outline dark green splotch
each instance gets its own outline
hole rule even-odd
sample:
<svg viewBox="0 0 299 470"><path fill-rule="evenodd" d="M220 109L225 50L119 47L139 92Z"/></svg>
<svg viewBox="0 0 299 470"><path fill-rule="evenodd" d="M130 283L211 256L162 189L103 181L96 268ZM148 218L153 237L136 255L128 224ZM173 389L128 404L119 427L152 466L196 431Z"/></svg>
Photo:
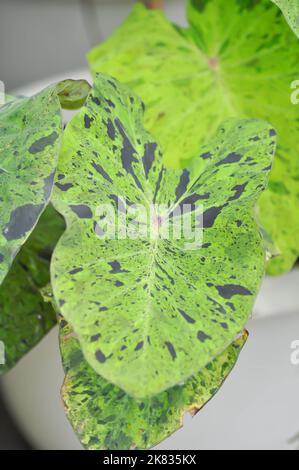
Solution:
<svg viewBox="0 0 299 470"><path fill-rule="evenodd" d="M58 138L59 136L58 132L54 132L49 135L50 136L42 137L37 140L29 147L28 151L32 154L36 154L44 151L48 146L52 146Z"/></svg>

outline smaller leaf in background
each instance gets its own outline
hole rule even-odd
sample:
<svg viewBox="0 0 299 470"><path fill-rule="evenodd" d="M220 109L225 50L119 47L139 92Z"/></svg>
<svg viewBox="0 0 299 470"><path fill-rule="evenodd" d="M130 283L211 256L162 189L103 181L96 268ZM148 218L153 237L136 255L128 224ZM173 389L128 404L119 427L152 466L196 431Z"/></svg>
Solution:
<svg viewBox="0 0 299 470"><path fill-rule="evenodd" d="M59 152L62 132L62 126L61 109L55 86L51 86L31 98L17 98L7 103L0 108L0 283L2 282L19 250L32 231L50 199Z"/></svg>
<svg viewBox="0 0 299 470"><path fill-rule="evenodd" d="M0 340L4 346L5 360L4 364L0 365L0 374L7 372L33 347L37 344L56 322L56 316L51 304L44 301L40 288L48 284L50 280L49 268L52 251L64 228L64 221L50 205L42 215L36 227L27 241L24 245L15 259L12 267L0 287Z"/></svg>
<svg viewBox="0 0 299 470"><path fill-rule="evenodd" d="M56 86L57 91L60 101L62 108L68 110L75 110L80 108L84 103L89 92L91 87L86 80L74 80L68 79L59 82Z"/></svg>
<svg viewBox="0 0 299 470"><path fill-rule="evenodd" d="M142 5L136 4L131 13L109 38L92 49L88 55L92 73L101 72L106 73L127 84L141 97L146 106L145 126L161 144L165 164L174 167L187 164L183 160L193 158L203 142L207 142L218 126L227 118L234 117L260 118L270 123L277 132L278 139L277 154L271 174L271 183L259 201L260 220L281 255L268 260L268 273L275 275L288 271L292 268L299 256L299 131L298 108L291 101L291 83L298 80L299 43L278 7L269 0L187 0L187 18L189 26L185 28L174 26L161 11L145 9ZM283 10L298 16L299 0L276 0Z"/></svg>
<svg viewBox="0 0 299 470"><path fill-rule="evenodd" d="M213 360L207 367L190 379L182 386L177 386L146 400L136 401L116 386L112 385L94 371L85 360L79 342L68 323L60 317L60 345L63 363L66 375L62 389L62 396L65 406L67 416L84 447L90 450L99 449L117 450L140 449L148 449L159 443L182 426L184 414L188 412L193 416L214 396L234 366L248 335L246 331L220 355Z"/></svg>
<svg viewBox="0 0 299 470"><path fill-rule="evenodd" d="M272 0L273 4L274 3L280 8L284 15L287 21L293 30L295 34L299 37L299 1L297 0Z"/></svg>

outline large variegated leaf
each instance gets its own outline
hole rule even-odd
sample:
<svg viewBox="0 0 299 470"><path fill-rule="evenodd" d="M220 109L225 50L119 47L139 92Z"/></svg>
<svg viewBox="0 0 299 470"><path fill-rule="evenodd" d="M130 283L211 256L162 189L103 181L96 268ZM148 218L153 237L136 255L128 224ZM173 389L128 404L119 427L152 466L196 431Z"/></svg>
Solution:
<svg viewBox="0 0 299 470"><path fill-rule="evenodd" d="M298 0L272 0L282 11L286 19L297 36L298 38L299 36L299 4Z"/></svg>
<svg viewBox="0 0 299 470"><path fill-rule="evenodd" d="M188 412L193 416L212 398L232 369L247 338L246 331L219 356L198 374L191 378L182 386L176 386L151 398L141 401L137 401L128 395L119 388L109 383L94 371L85 360L78 340L73 334L72 330L65 320L60 319L60 346L66 375L62 390L62 394L68 418L83 445L88 449L106 449L113 450L146 449L152 447L167 437L182 426L184 414Z"/></svg>
<svg viewBox="0 0 299 470"><path fill-rule="evenodd" d="M50 198L57 162L62 132L62 123L60 102L54 85L30 98L17 98L0 107L0 284L7 273L17 253L32 231Z"/></svg>
<svg viewBox="0 0 299 470"><path fill-rule="evenodd" d="M54 205L66 219L67 229L55 249L51 268L54 294L62 314L71 324L79 338L86 358L93 368L109 381L119 386L137 398L158 393L188 378L202 368L229 345L243 328L250 313L264 270L264 253L261 239L252 215L252 207L266 184L275 148L275 131L261 120L231 120L222 127L208 146L203 147L190 170L167 170L163 167L161 151L154 139L143 129L141 101L114 80L101 75L96 80L92 92L80 112L71 120L66 129L53 196ZM154 216L156 236L118 237L109 239L99 209L102 204L119 205L123 211L125 201L130 206L137 203L149 207L153 202L157 205ZM177 222L176 210L189 202L193 226L204 228L202 248L186 249L189 239L162 235L168 220L172 228ZM135 223L140 221L138 210L135 215ZM201 171L203 160L206 167Z"/></svg>
<svg viewBox="0 0 299 470"><path fill-rule="evenodd" d="M50 280L49 268L51 255L55 245L64 228L63 220L54 210L52 206L48 206L31 235L15 259L11 269L0 287L0 340L4 348L4 354L5 360L4 364L0 364L0 374L6 372L18 362L49 330L56 322L56 316L51 304L44 302L40 292L41 288L48 284Z"/></svg>
<svg viewBox="0 0 299 470"><path fill-rule="evenodd" d="M108 40L91 51L88 57L94 74L98 71L107 73L130 85L146 103L145 125L160 140L167 165L173 166L194 156L202 142L207 142L224 119L233 116L265 119L273 125L278 133L278 151L269 186L259 204L261 221L281 255L270 261L268 269L271 274L278 274L291 268L299 254L299 132L298 107L291 103L291 83L299 77L299 42L288 26L278 8L268 0L190 0L188 4L188 18L191 26L186 29L174 27L160 11L150 11L138 4L122 25Z"/></svg>

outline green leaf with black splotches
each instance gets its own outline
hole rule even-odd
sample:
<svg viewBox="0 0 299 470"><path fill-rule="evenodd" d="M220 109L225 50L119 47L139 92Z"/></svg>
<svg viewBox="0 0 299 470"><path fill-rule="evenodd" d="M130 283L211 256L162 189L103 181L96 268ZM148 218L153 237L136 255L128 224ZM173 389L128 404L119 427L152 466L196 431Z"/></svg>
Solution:
<svg viewBox="0 0 299 470"><path fill-rule="evenodd" d="M298 0L270 0L274 3L280 8L284 15L287 21L293 30L295 34L299 37L299 4Z"/></svg>
<svg viewBox="0 0 299 470"><path fill-rule="evenodd" d="M269 188L259 201L260 220L280 255L269 262L267 271L271 274L278 274L290 269L299 255L299 130L298 107L291 103L291 83L298 78L299 42L288 26L278 7L267 0L189 0L187 13L190 26L186 28L174 27L160 11L150 11L137 4L131 14L109 39L92 50L88 56L92 71L107 73L127 84L142 98L146 106L145 125L161 143L166 164L170 166L186 165L186 160L195 156L201 144L208 141L222 121L229 117L261 118L271 123L278 133L278 148Z"/></svg>
<svg viewBox="0 0 299 470"><path fill-rule="evenodd" d="M48 87L39 93L29 98L23 97L5 97L6 101L0 108L0 273L0 283L2 282L11 266L14 259L23 244L27 239L37 223L39 218L50 200L61 142L62 132L62 124L61 107L68 109L76 109L83 104L91 86L84 80L65 80Z"/></svg>
<svg viewBox="0 0 299 470"><path fill-rule="evenodd" d="M51 304L44 302L40 290L50 282L50 261L53 249L64 229L64 221L50 204L42 215L37 225L15 259L11 268L0 287L0 340L4 349L4 364L0 363L0 374L7 372L33 347L37 344L56 322L56 316Z"/></svg>
<svg viewBox="0 0 299 470"><path fill-rule="evenodd" d="M174 387L153 397L140 401L136 400L128 395L119 388L108 382L94 371L85 360L78 339L74 336L72 328L64 319L60 317L60 346L65 374L65 378L62 390L62 395L67 416L81 442L87 450L113 450L148 449L159 443L182 426L185 413L189 413L193 416L214 396L234 366L236 362L248 335L246 331L237 339L219 356L192 378L188 379L184 385Z"/></svg>
<svg viewBox="0 0 299 470"><path fill-rule="evenodd" d="M0 238L0 283L5 277L21 247L30 235L50 199L60 146L62 131L61 107L55 86L51 86L31 98L16 98L0 107Z"/></svg>
<svg viewBox="0 0 299 470"><path fill-rule="evenodd" d="M253 206L266 185L275 149L275 131L267 123L257 120L230 120L222 126L209 144L204 146L188 170L168 170L164 168L161 150L153 137L143 128L143 105L137 97L114 79L99 74L85 105L66 127L52 200L55 207L66 219L67 229L55 248L51 265L53 291L61 312L79 337L85 357L92 367L106 379L122 388L129 394L138 398L153 395L188 379L224 350L243 329L249 315L264 272L264 255L263 244L253 216ZM107 223L102 219L107 206L116 212L116 224L123 222L124 212L126 233L110 233L112 221ZM140 208L151 209L154 204L153 234L138 231L146 222ZM190 216L192 233L179 236L174 228ZM179 212L190 205L180 222Z"/></svg>

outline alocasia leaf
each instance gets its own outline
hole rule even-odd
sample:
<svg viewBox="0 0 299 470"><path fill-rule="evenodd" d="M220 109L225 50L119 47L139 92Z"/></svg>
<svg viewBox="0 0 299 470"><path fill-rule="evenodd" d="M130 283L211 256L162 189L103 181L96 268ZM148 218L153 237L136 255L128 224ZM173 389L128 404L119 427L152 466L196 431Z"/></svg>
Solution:
<svg viewBox="0 0 299 470"><path fill-rule="evenodd" d="M212 398L234 366L240 352L247 338L246 331L219 356L198 374L191 378L182 386L176 386L153 397L138 402L119 388L109 383L94 371L85 360L78 341L69 325L64 319L60 319L60 347L66 376L62 389L62 394L67 415L82 444L88 449L114 450L145 449L152 447L167 437L181 427L184 414L188 412L193 416Z"/></svg>
<svg viewBox="0 0 299 470"><path fill-rule="evenodd" d="M50 282L50 275L49 271L51 254L56 243L64 228L63 220L55 211L52 206L48 206L31 235L15 259L12 267L0 287L0 340L4 346L5 363L0 365L0 374L6 372L18 362L52 327L56 322L56 316L51 304L44 302L39 290Z"/></svg>
<svg viewBox="0 0 299 470"><path fill-rule="evenodd" d="M299 4L298 0L272 0L282 11L286 19L297 36L299 37Z"/></svg>
<svg viewBox="0 0 299 470"><path fill-rule="evenodd" d="M84 80L72 80L68 79L57 83L45 89L31 98L22 97L18 98L6 97L6 103L0 107L0 283L2 282L19 250L34 228L40 216L50 200L61 142L62 130L62 121L61 108L70 109L76 109L83 105L90 88L89 84Z"/></svg>
<svg viewBox="0 0 299 470"><path fill-rule="evenodd" d="M140 398L158 393L183 381L197 372L225 349L243 329L251 310L264 270L264 254L261 238L252 215L252 209L261 191L265 188L275 148L275 132L266 122L255 120L231 120L221 127L209 145L204 146L189 170L167 170L163 167L162 156L159 146L143 126L143 107L139 99L117 81L99 74L85 105L70 122L65 131L53 198L54 205L66 219L67 229L55 248L51 266L53 291L62 315L69 321L80 340L85 357L95 370L108 380L124 389L128 394ZM154 218L155 236L109 238L103 224L101 209L103 204L124 210L126 202L129 207L137 203L147 208L156 203ZM171 228L179 221L175 209L181 208L189 202L193 227L203 227L203 246L188 250L188 237L161 236L168 220ZM142 221L137 210L135 223ZM199 171L204 161L204 171Z"/></svg>
<svg viewBox="0 0 299 470"><path fill-rule="evenodd" d="M189 0L188 5L188 16L190 27L186 29L172 26L161 11L150 11L138 4L122 25L108 40L91 51L88 57L93 72L107 73L128 84L143 100L146 106L145 125L161 143L166 164L175 166L196 155L200 144L208 141L223 120L233 116L265 119L272 124L278 133L278 149L269 187L261 199L259 205L261 222L281 255L269 262L268 271L273 274L278 274L291 268L299 254L299 132L298 107L291 103L291 83L298 79L299 43L278 8L268 0Z"/></svg>
<svg viewBox="0 0 299 470"><path fill-rule="evenodd" d="M32 231L50 199L57 162L62 132L62 123L60 102L54 85L30 98L17 98L0 107L0 262L0 284L6 275L17 253Z"/></svg>

